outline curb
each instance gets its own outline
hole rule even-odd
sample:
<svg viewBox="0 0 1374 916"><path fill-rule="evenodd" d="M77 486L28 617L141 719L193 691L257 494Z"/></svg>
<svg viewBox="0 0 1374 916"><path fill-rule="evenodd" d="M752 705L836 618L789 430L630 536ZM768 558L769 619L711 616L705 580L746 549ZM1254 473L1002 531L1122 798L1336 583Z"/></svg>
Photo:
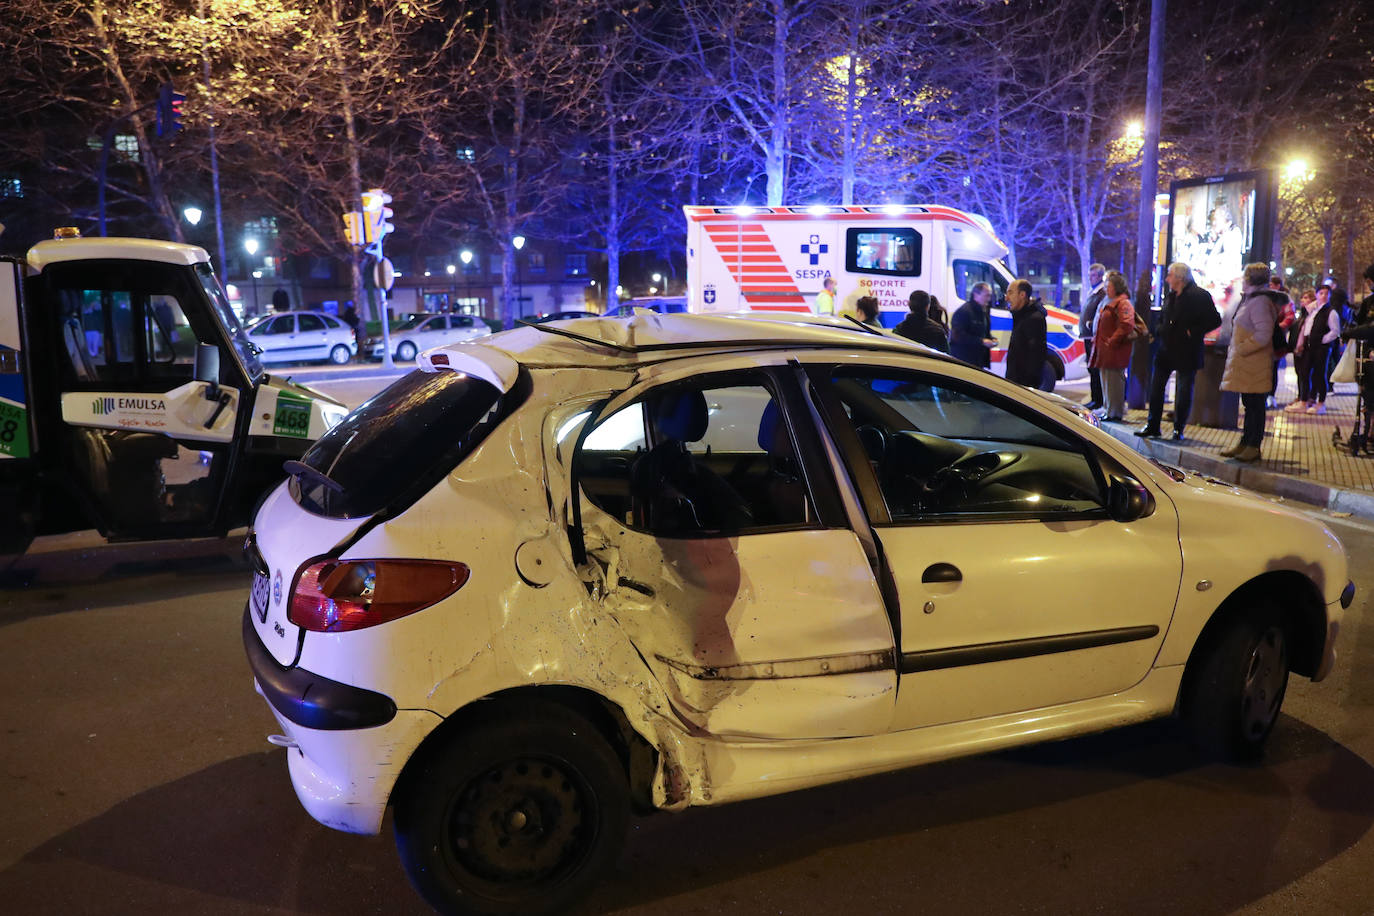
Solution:
<svg viewBox="0 0 1374 916"><path fill-rule="evenodd" d="M272 376L303 384L366 378L396 378L411 371L413 366L397 367L389 372L378 362L376 365L334 370L322 369L308 369L296 372L284 371L273 372L268 368L267 373Z"/></svg>
<svg viewBox="0 0 1374 916"><path fill-rule="evenodd" d="M1201 453L1167 440L1141 438L1127 429L1104 423L1101 428L1118 440L1142 454L1182 468L1199 472L1227 484L1328 510L1374 521L1374 493L1331 486L1297 478Z"/></svg>

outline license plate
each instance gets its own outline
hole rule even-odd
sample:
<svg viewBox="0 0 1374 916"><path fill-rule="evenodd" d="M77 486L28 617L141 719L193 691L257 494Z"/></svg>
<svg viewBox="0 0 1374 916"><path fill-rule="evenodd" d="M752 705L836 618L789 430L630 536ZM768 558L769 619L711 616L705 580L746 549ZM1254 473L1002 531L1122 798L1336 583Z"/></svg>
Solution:
<svg viewBox="0 0 1374 916"><path fill-rule="evenodd" d="M270 584L267 576L255 573L251 593L250 606L253 612L261 622L265 623L267 619L270 593Z"/></svg>

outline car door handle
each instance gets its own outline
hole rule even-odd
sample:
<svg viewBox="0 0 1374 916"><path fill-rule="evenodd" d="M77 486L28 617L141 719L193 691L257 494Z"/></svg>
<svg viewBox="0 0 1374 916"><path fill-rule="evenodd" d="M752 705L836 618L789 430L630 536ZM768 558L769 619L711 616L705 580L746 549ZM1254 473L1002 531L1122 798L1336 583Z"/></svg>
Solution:
<svg viewBox="0 0 1374 916"><path fill-rule="evenodd" d="M961 571L954 565L947 563L935 563L926 568L921 579L922 583L949 583L962 581Z"/></svg>

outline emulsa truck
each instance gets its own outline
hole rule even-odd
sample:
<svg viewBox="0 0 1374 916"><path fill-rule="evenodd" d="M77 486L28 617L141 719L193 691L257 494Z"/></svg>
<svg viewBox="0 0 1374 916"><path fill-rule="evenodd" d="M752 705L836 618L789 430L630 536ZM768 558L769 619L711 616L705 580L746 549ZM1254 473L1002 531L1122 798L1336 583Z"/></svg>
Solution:
<svg viewBox="0 0 1374 916"><path fill-rule="evenodd" d="M248 522L259 498L283 477L283 462L300 457L311 443L346 415L347 407L324 394L266 374L209 264L208 254L197 246L136 238L81 238L75 230L63 230L19 257L0 258L0 555L22 552L34 536L93 528L109 539L177 538L221 535Z"/></svg>
<svg viewBox="0 0 1374 916"><path fill-rule="evenodd" d="M992 370L1002 375L1013 319L1003 303L1012 277L1002 260L1009 251L983 217L939 205L815 206L800 207L738 207L684 206L687 223L688 312L817 311L816 298L827 276L837 279L836 310L856 314L856 301L864 295L878 299L882 324L892 328L907 314L910 292L921 288L937 298L950 314L967 300L974 283L989 282L995 296L989 324L1000 345L991 352ZM1046 382L1086 377L1085 348L1077 333L1077 314L1047 306Z"/></svg>

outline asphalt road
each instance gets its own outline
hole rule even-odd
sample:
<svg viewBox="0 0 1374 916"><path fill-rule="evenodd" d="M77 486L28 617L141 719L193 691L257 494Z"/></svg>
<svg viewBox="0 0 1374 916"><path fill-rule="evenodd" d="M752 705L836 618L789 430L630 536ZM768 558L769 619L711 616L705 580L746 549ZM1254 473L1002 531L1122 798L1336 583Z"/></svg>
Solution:
<svg viewBox="0 0 1374 916"><path fill-rule="evenodd" d="M1337 670L1322 685L1294 679L1265 765L1249 768L1198 765L1168 726L1152 725L1030 749L963 760L763 800L637 820L620 863L584 912L629 914L1012 913L1353 914L1374 912L1374 628L1374 529L1333 520L1351 555L1359 594L1347 617ZM42 541L8 573L0 608L0 912L22 914L425 913L403 876L386 823L382 837L348 836L319 826L302 811L289 786L284 751L265 743L276 724L252 687L238 632L249 580L233 540L115 547L76 537Z"/></svg>

